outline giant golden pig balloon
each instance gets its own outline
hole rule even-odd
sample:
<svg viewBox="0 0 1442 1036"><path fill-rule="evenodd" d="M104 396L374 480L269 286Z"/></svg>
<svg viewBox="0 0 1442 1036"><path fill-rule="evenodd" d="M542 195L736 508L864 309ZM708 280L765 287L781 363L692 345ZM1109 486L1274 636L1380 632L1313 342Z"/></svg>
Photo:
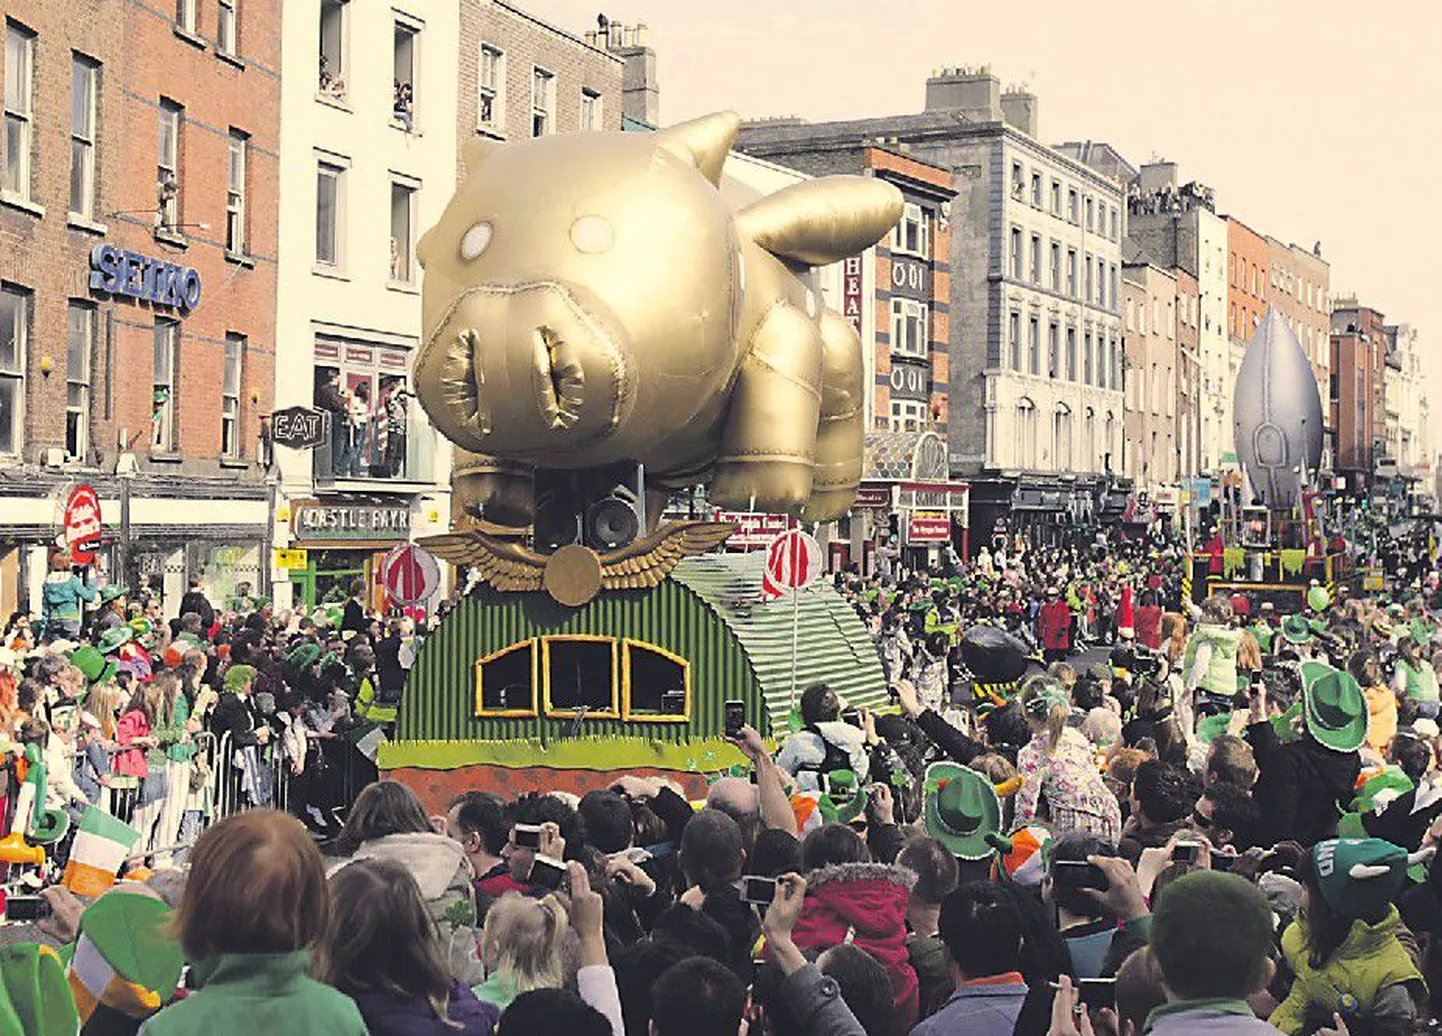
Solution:
<svg viewBox="0 0 1442 1036"><path fill-rule="evenodd" d="M465 152L467 175L439 221L422 239L424 340L414 367L418 398L438 428L459 448L454 484L461 499L494 521L519 523L531 513L529 472L534 468L585 469L625 460L643 464L648 491L660 494L707 482L711 501L723 507L836 518L850 506L861 473L864 393L861 347L848 323L824 307L809 270L863 251L891 230L902 212L902 197L893 186L871 178L836 176L804 182L732 210L717 187L740 121L724 112L653 134L597 133L554 135L510 145L476 141Z"/></svg>

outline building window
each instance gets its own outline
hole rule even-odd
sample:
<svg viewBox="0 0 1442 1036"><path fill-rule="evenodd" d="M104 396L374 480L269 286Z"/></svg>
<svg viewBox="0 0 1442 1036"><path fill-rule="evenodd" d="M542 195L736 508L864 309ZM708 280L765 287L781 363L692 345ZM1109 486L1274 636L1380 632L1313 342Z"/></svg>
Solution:
<svg viewBox="0 0 1442 1036"><path fill-rule="evenodd" d="M83 461L88 453L91 407L92 361L95 332L95 308L87 303L70 301L67 313L67 366L66 453L69 460Z"/></svg>
<svg viewBox="0 0 1442 1036"><path fill-rule="evenodd" d="M1040 235L1032 234L1030 242L1030 252L1031 278L1034 283L1040 284L1042 280L1042 244Z"/></svg>
<svg viewBox="0 0 1442 1036"><path fill-rule="evenodd" d="M242 455L240 434L241 420L241 391L243 364L246 341L245 336L235 333L227 333L225 338L222 395L221 436L221 455L228 458L237 458Z"/></svg>
<svg viewBox="0 0 1442 1036"><path fill-rule="evenodd" d="M1110 304L1109 308L1116 311L1118 303L1118 271L1115 264L1109 265L1109 294Z"/></svg>
<svg viewBox="0 0 1442 1036"><path fill-rule="evenodd" d="M17 23L6 21L6 36L4 86L5 160L3 188L6 192L26 199L30 198L32 135L33 66L35 35Z"/></svg>
<svg viewBox="0 0 1442 1036"><path fill-rule="evenodd" d="M1016 423L1017 465L1022 468L1036 468L1036 414L1035 407L1031 400L1024 397L1016 404Z"/></svg>
<svg viewBox="0 0 1442 1036"><path fill-rule="evenodd" d="M1093 409L1089 407L1084 411L1083 447L1085 452L1083 460L1083 466L1085 470L1092 471L1096 470L1096 430L1095 413Z"/></svg>
<svg viewBox="0 0 1442 1036"><path fill-rule="evenodd" d="M160 229L178 231L181 221L179 168L180 140L183 109L179 104L163 97L160 103L159 122L157 183L160 198L158 216Z"/></svg>
<svg viewBox="0 0 1442 1036"><path fill-rule="evenodd" d="M537 650L538 642L534 639L528 639L491 654L476 662L476 716L524 717L536 715Z"/></svg>
<svg viewBox="0 0 1442 1036"><path fill-rule="evenodd" d="M198 0L176 0L176 24L183 30L192 33L196 32L198 21Z"/></svg>
<svg viewBox="0 0 1442 1036"><path fill-rule="evenodd" d="M1012 227L1010 235L1011 276L1017 280L1021 280L1023 276L1023 266L1024 262L1023 249L1023 236L1020 227Z"/></svg>
<svg viewBox="0 0 1442 1036"><path fill-rule="evenodd" d="M622 689L622 719L626 721L647 722L687 722L691 711L691 687L688 661L656 645L624 638L621 643Z"/></svg>
<svg viewBox="0 0 1442 1036"><path fill-rule="evenodd" d="M532 85L532 137L539 137L553 133L555 128L556 82L554 74L536 66L533 70Z"/></svg>
<svg viewBox="0 0 1442 1036"><path fill-rule="evenodd" d="M1092 260L1091 256L1086 256L1083 261L1085 280L1085 298L1086 302L1091 303L1094 297L1094 284Z"/></svg>
<svg viewBox="0 0 1442 1036"><path fill-rule="evenodd" d="M925 303L909 299L895 298L890 300L891 310L891 342L893 353L919 358L927 358L929 351L928 308Z"/></svg>
<svg viewBox="0 0 1442 1036"><path fill-rule="evenodd" d="M1122 383L1120 352L1116 338L1112 336L1109 340L1110 370L1110 388L1114 390Z"/></svg>
<svg viewBox="0 0 1442 1036"><path fill-rule="evenodd" d="M179 323L172 320L156 318L153 331L153 347L152 448L162 452L175 451L177 439L175 398L179 355Z"/></svg>
<svg viewBox="0 0 1442 1036"><path fill-rule="evenodd" d="M1077 352L1076 329L1069 326L1066 330L1066 376L1069 381L1077 381Z"/></svg>
<svg viewBox="0 0 1442 1036"><path fill-rule="evenodd" d="M1066 295L1075 298L1077 294L1077 254L1075 249L1068 248L1067 253L1066 282Z"/></svg>
<svg viewBox="0 0 1442 1036"><path fill-rule="evenodd" d="M1088 385L1093 384L1094 374L1093 334L1088 330L1084 335L1083 362L1083 371L1084 383Z"/></svg>
<svg viewBox="0 0 1442 1036"><path fill-rule="evenodd" d="M393 120L409 132L414 125L416 96L416 73L418 65L419 31L415 26L397 21L394 26L393 41Z"/></svg>
<svg viewBox="0 0 1442 1036"><path fill-rule="evenodd" d="M1067 219L1074 224L1078 222L1078 192L1074 189L1069 189L1067 201Z"/></svg>
<svg viewBox="0 0 1442 1036"><path fill-rule="evenodd" d="M1008 327L1008 360L1007 365L1011 370L1022 371L1021 317L1019 312L1014 311L1009 314Z"/></svg>
<svg viewBox="0 0 1442 1036"><path fill-rule="evenodd" d="M1050 184L1051 202L1051 211L1054 216L1060 216L1062 211L1062 189L1060 181L1053 179Z"/></svg>
<svg viewBox="0 0 1442 1036"><path fill-rule="evenodd" d="M232 255L244 255L246 251L246 187L248 148L248 137L243 132L231 129L228 142L226 214L226 252Z"/></svg>
<svg viewBox="0 0 1442 1036"><path fill-rule="evenodd" d="M317 335L314 345L316 364L314 372L313 405L332 413L331 441L315 451L314 474L318 480L353 479L424 479L429 477L425 418L413 420L406 374L413 360L409 350L381 345L361 338L345 338ZM410 434L414 422L416 434Z"/></svg>
<svg viewBox="0 0 1442 1036"><path fill-rule="evenodd" d="M391 249L391 280L409 285L414 282L413 233L417 192L415 185L392 181L390 205Z"/></svg>
<svg viewBox="0 0 1442 1036"><path fill-rule="evenodd" d="M613 638L581 635L542 637L541 671L544 679L543 698L547 715L569 718L581 712L597 718L618 718L617 642Z"/></svg>
<svg viewBox="0 0 1442 1036"><path fill-rule="evenodd" d="M930 258L929 226L928 215L920 205L913 203L905 203L902 218L892 232L891 251L897 253L911 255L924 259Z"/></svg>
<svg viewBox="0 0 1442 1036"><path fill-rule="evenodd" d="M348 72L347 36L348 0L320 0L318 72L318 86L320 94L337 99L346 98L346 76Z"/></svg>
<svg viewBox="0 0 1442 1036"><path fill-rule="evenodd" d="M1031 202L1033 206L1039 209L1043 206L1043 180L1040 172L1033 172L1031 178Z"/></svg>
<svg viewBox="0 0 1442 1036"><path fill-rule="evenodd" d="M1011 169L1011 194L1014 199L1019 201L1023 199L1025 190L1024 169L1021 162L1013 162Z"/></svg>
<svg viewBox="0 0 1442 1036"><path fill-rule="evenodd" d="M345 193L345 167L321 160L318 164L317 179L316 239L316 262L322 266L337 267L342 266L343 254L342 230L344 217Z"/></svg>
<svg viewBox="0 0 1442 1036"><path fill-rule="evenodd" d="M581 131L589 132L598 131L604 129L603 118L603 101L599 92L586 88L582 88L580 96L580 118L579 127Z"/></svg>
<svg viewBox="0 0 1442 1036"><path fill-rule="evenodd" d="M80 54L72 54L71 149L69 212L86 218L93 217L95 190L96 107L99 67L96 62Z"/></svg>
<svg viewBox="0 0 1442 1036"><path fill-rule="evenodd" d="M237 30L236 0L217 0L217 35L215 44L218 52L234 56L238 49Z"/></svg>
<svg viewBox="0 0 1442 1036"><path fill-rule="evenodd" d="M1049 377L1056 378L1061 375L1060 358L1060 329L1057 323L1053 322L1048 325L1048 349L1047 358L1048 362L1047 373Z"/></svg>
<svg viewBox="0 0 1442 1036"><path fill-rule="evenodd" d="M1093 200L1089 195L1084 199L1085 223L1085 227L1088 232L1094 231L1094 205Z"/></svg>
<svg viewBox="0 0 1442 1036"><path fill-rule="evenodd" d="M1031 375L1038 375L1040 371L1040 326L1038 317L1033 316L1029 318L1028 329L1028 370Z"/></svg>
<svg viewBox="0 0 1442 1036"><path fill-rule="evenodd" d="M891 402L891 414L890 427L892 431L916 432L924 430L926 425L926 405L919 401L899 400Z"/></svg>
<svg viewBox="0 0 1442 1036"><path fill-rule="evenodd" d="M1118 212L1117 207L1113 206L1109 208L1109 237L1114 241L1118 240L1119 236L1119 229Z"/></svg>
<svg viewBox="0 0 1442 1036"><path fill-rule="evenodd" d="M14 455L20 453L23 431L23 413L29 327L30 293L8 284L0 286L0 455Z"/></svg>
<svg viewBox="0 0 1442 1036"><path fill-rule="evenodd" d="M1053 421L1053 465L1056 470L1063 471L1071 469L1072 465L1071 420L1071 410L1063 404L1055 411Z"/></svg>
<svg viewBox="0 0 1442 1036"><path fill-rule="evenodd" d="M478 58L478 95L477 128L491 131L498 134L504 130L505 52L489 43L481 43Z"/></svg>

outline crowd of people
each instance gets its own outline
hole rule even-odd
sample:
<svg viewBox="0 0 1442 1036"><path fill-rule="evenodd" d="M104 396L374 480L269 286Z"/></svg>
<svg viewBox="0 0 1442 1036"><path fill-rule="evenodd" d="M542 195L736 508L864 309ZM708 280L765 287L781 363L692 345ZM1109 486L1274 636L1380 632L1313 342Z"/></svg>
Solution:
<svg viewBox="0 0 1442 1036"><path fill-rule="evenodd" d="M1332 600L1319 591L1285 614L1245 595L1183 600L1180 549L1154 542L1027 550L1010 543L947 571L839 576L838 587L875 631L894 705L856 710L825 684L808 686L773 741L747 726L727 732L750 773L717 777L698 801L661 777L620 774L586 794L469 792L432 804L398 781L370 781L353 797L307 784L331 745L364 760L355 730L385 725L418 644L414 630L374 620L358 598L329 617L217 608L209 623L189 610L170 629L113 591L105 603L121 622L92 618L81 644L27 644L23 621L13 622L0 663L0 732L62 777L44 790L52 810L92 809L119 774L137 779L118 807L143 840L136 868L96 898L58 882L40 892L49 917L0 927L0 1032L208 1033L242 1021L278 1033L636 1036L1116 1036L1255 1033L1403 1036L1429 1027L1442 981L1442 866L1433 862L1442 822L1435 570L1385 596ZM284 751L304 792L267 796L246 766L233 770L244 809L219 811L179 859L167 842L193 811L189 797L172 804L171 779L189 787L184 749L208 734L236 748ZM958 647L976 626L1000 627L1018 644L1030 672L1002 694L977 696ZM152 671L134 670L138 642Z"/></svg>

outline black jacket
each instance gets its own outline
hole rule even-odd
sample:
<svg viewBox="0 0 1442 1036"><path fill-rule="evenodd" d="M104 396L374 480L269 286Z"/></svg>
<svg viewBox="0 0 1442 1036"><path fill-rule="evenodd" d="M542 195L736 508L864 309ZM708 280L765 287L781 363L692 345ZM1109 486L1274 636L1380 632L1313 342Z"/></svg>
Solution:
<svg viewBox="0 0 1442 1036"><path fill-rule="evenodd" d="M353 631L359 633L366 632L368 625L364 609L360 603L354 598L349 598L344 605L341 631Z"/></svg>
<svg viewBox="0 0 1442 1036"><path fill-rule="evenodd" d="M235 748L251 746L259 743L254 730L260 725L249 695L244 700L234 693L226 692L220 696L211 718L211 728L218 741L228 732L232 735L231 745Z"/></svg>
<svg viewBox="0 0 1442 1036"><path fill-rule="evenodd" d="M1343 753L1326 748L1308 736L1287 744L1280 743L1269 721L1249 725L1245 734L1253 749L1260 770L1253 797L1261 814L1258 829L1276 842L1291 840L1308 847L1335 835L1340 814L1352 801L1357 777L1360 770L1360 758L1357 752Z"/></svg>
<svg viewBox="0 0 1442 1036"><path fill-rule="evenodd" d="M1442 798L1434 798L1430 784L1424 781L1423 787L1427 790L1428 798L1423 808L1417 809L1417 788L1409 791L1393 800L1382 812L1364 814L1362 820L1368 834L1412 851L1418 849L1429 827L1442 813Z"/></svg>
<svg viewBox="0 0 1442 1036"><path fill-rule="evenodd" d="M215 617L214 608L202 592L192 589L181 598L179 614L183 616L188 613L194 613L200 616L203 630L208 631L214 623Z"/></svg>

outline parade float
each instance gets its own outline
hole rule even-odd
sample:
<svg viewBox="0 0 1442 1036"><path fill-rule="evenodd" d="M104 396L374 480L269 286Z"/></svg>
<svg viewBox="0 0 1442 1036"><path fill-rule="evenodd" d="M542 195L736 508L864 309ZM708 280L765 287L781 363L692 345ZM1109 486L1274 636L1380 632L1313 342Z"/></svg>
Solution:
<svg viewBox="0 0 1442 1036"><path fill-rule="evenodd" d="M727 523L659 520L670 496L704 484L710 502L729 511L785 513L803 521L832 521L850 508L862 468L864 368L859 340L843 317L826 309L810 270L863 251L888 233L902 214L901 194L880 180L853 176L820 177L764 197L748 197L722 176L739 119L725 112L651 134L600 133L551 136L510 145L474 140L464 154L467 175L437 225L422 238L424 341L414 366L418 398L435 425L457 448L452 484L461 520L423 545L467 574L474 587L434 632L407 680L393 740L382 747L377 764L436 805L463 788L603 787L616 772L666 772L696 788L741 759L723 736L723 702L743 701L748 721L766 733L785 727L799 686L824 679L855 704L881 704L887 692L866 627L833 589L817 583L773 599L762 591L762 556L713 554L733 530Z"/></svg>
<svg viewBox="0 0 1442 1036"><path fill-rule="evenodd" d="M1218 521L1205 545L1197 545L1183 590L1195 603L1215 594L1245 597L1254 605L1269 601L1284 615L1333 599L1342 585L1354 590L1360 576L1325 512L1326 500L1319 484L1324 432L1321 397L1314 372L1303 348L1280 314L1270 308L1248 344L1239 372L1233 399L1235 446L1241 466L1239 493L1221 492Z"/></svg>

